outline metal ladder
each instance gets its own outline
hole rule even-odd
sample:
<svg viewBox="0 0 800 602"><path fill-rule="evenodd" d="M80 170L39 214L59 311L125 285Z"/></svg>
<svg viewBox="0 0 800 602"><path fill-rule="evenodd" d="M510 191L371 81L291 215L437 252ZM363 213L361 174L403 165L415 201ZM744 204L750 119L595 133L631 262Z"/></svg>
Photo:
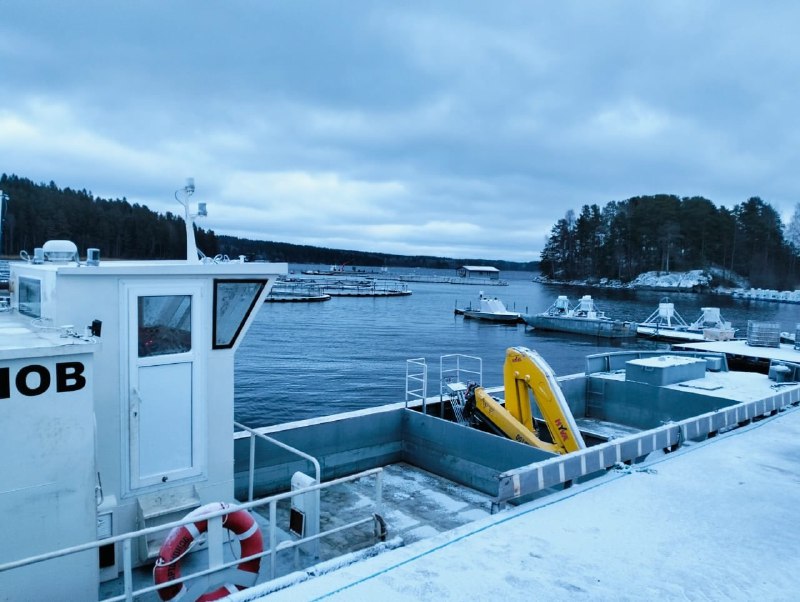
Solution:
<svg viewBox="0 0 800 602"><path fill-rule="evenodd" d="M465 393L466 394L467 387L464 383L458 382L446 384L451 405L457 422L461 425L468 426L469 424L469 420L463 416L463 409L466 403Z"/></svg>

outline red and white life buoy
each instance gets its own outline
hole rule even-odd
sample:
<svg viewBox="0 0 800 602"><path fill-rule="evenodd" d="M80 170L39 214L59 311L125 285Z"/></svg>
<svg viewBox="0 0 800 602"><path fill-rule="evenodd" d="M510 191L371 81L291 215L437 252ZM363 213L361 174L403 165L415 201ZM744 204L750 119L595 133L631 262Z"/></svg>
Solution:
<svg viewBox="0 0 800 602"><path fill-rule="evenodd" d="M154 579L156 586L181 577L180 560L190 549L199 535L207 531L208 525L207 519L201 519L183 526L174 528L167 537L161 547L154 569ZM186 516L187 519L200 518L214 512L229 508L233 510L228 514L223 516L223 526L236 535L240 542L242 558L263 552L263 539L258 525L249 512L232 504L218 503L211 503L198 508ZM244 589L254 584L260 568L260 557L239 563L234 572L241 577L240 571L252 574L252 579L247 579L248 583L228 583L211 592L206 593L197 598L197 602L208 602L219 599L237 591ZM181 599L187 592L186 582L158 589L159 597L165 601Z"/></svg>

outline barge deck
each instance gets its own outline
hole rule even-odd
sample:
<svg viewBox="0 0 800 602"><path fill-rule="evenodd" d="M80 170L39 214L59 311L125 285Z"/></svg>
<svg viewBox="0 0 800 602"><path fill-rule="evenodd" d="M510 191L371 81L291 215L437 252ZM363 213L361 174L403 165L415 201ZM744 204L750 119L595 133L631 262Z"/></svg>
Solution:
<svg viewBox="0 0 800 602"><path fill-rule="evenodd" d="M800 503L800 482L796 477L797 441L800 437L800 411L795 407L772 418L700 443L688 443L675 454L658 455L643 464L614 470L606 476L499 515L491 516L456 530L274 592L268 599L277 601L304 599L352 600L357 599L402 600L439 599L508 600L536 598L610 600L614 599L789 600L798 587L796 559L800 551L796 534L794 510ZM262 599L255 589L232 596L234 602Z"/></svg>

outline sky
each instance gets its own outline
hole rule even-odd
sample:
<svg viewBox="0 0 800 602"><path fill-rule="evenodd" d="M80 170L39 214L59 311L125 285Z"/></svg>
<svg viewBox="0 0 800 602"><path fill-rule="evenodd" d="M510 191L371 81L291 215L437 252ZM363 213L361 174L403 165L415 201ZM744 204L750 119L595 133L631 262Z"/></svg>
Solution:
<svg viewBox="0 0 800 602"><path fill-rule="evenodd" d="M792 2L687 1L507 2L448 1L349 2L242 0L212 1L0 0L0 172L147 205L152 211L182 213L173 195L192 176L197 187L193 200L208 203L208 216L197 223L222 235L385 253L528 261L537 259L552 226L569 210L647 194L700 195L728 208L758 195L788 220L800 196L800 83L799 4Z"/></svg>

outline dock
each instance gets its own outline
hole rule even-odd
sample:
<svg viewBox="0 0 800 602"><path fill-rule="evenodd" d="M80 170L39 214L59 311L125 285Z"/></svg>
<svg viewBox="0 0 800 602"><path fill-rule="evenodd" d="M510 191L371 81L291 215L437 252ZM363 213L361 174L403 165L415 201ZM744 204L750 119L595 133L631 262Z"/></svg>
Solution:
<svg viewBox="0 0 800 602"><path fill-rule="evenodd" d="M329 300L333 297L394 297L407 296L412 294L407 285L389 280L365 279L346 279L324 280L306 279L288 281L279 281L266 298L264 302L319 302Z"/></svg>
<svg viewBox="0 0 800 602"><path fill-rule="evenodd" d="M509 282L507 280L475 277L467 278L458 276L454 277L424 274L399 274L394 277L402 282L413 282L443 284L465 285L486 286L508 286Z"/></svg>
<svg viewBox="0 0 800 602"><path fill-rule="evenodd" d="M282 302L322 302L330 300L331 296L323 292L321 287L313 281L283 280L279 280L263 301L271 303Z"/></svg>
<svg viewBox="0 0 800 602"><path fill-rule="evenodd" d="M363 280L341 280L329 282L323 282L319 284L321 291L325 294L335 297L397 297L408 296L412 294L406 284L385 280L365 279Z"/></svg>
<svg viewBox="0 0 800 602"><path fill-rule="evenodd" d="M725 353L729 364L733 366L744 366L763 372L767 372L770 362L776 361L800 364L800 351L790 344L782 343L778 346L758 346L750 345L743 338L730 341L714 341L674 344L673 348L690 351Z"/></svg>

